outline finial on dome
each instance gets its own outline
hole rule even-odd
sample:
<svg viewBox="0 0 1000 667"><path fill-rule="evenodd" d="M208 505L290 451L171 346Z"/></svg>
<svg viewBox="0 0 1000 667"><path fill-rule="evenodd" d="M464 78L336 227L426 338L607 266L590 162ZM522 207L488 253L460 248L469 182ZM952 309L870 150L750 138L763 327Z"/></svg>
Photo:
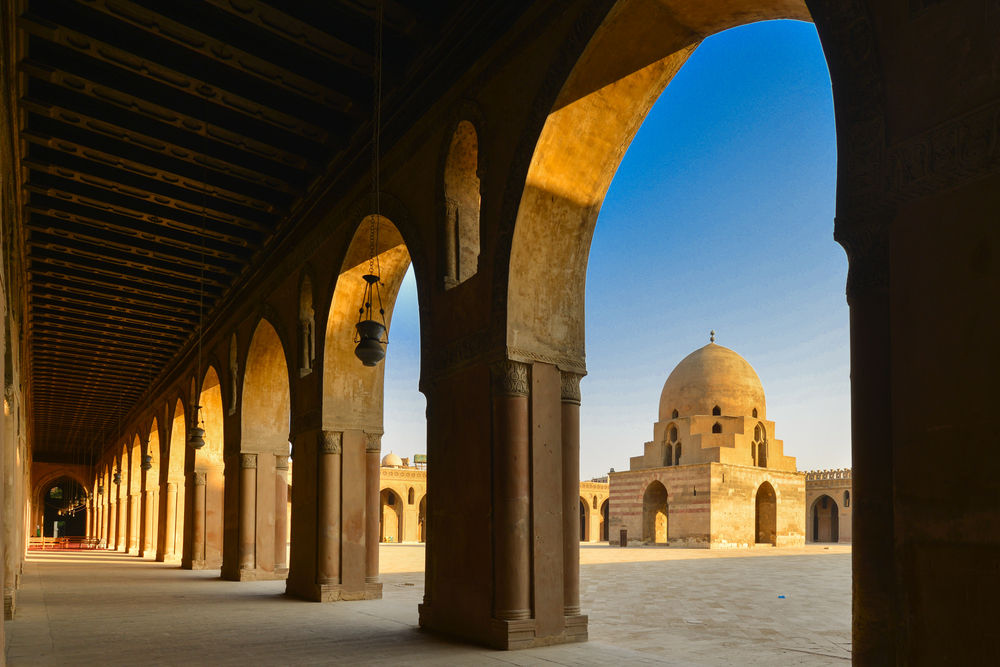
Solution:
<svg viewBox="0 0 1000 667"><path fill-rule="evenodd" d="M711 332L710 342L713 343L715 342L715 332L713 329Z"/></svg>

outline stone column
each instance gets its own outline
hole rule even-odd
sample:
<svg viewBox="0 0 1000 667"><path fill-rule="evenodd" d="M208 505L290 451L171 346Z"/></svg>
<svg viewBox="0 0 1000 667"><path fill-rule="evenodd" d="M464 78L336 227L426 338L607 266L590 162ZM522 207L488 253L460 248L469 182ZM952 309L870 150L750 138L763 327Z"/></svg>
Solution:
<svg viewBox="0 0 1000 667"><path fill-rule="evenodd" d="M564 597L564 616L577 616L581 614L580 601L579 568L580 558L578 532L579 532L578 515L580 481L579 477L580 421L580 407L581 401L580 382L581 376L575 373L561 372L561 410L562 482Z"/></svg>
<svg viewBox="0 0 1000 667"><path fill-rule="evenodd" d="M256 565L255 556L256 527L256 492L257 454L241 454L240 457L238 523L239 537L239 569L255 569Z"/></svg>
<svg viewBox="0 0 1000 667"><path fill-rule="evenodd" d="M366 437L366 514L365 545L366 549L365 580L366 584L377 584L379 580L379 514L380 492L380 463L381 435L369 433Z"/></svg>
<svg viewBox="0 0 1000 667"><path fill-rule="evenodd" d="M288 455L276 455L275 496L275 550L274 567L275 571L286 570L288 566L287 559L287 534L287 514L288 492L287 476L288 472Z"/></svg>
<svg viewBox="0 0 1000 667"><path fill-rule="evenodd" d="M146 555L152 552L153 548L153 542L152 538L153 528L153 516L154 494L153 490L147 490L144 494L143 523L142 555Z"/></svg>
<svg viewBox="0 0 1000 667"><path fill-rule="evenodd" d="M890 307L889 292L889 221L880 220L865 225L851 224L838 218L835 238L846 250L849 261L847 298L850 309L850 336L852 408L853 514L857 520L854 526L852 553L853 587L853 619L852 640L854 665L895 665L894 657L897 613L894 598L894 587L896 580L894 549L893 452Z"/></svg>
<svg viewBox="0 0 1000 667"><path fill-rule="evenodd" d="M531 619L529 570L530 556L530 538L529 417L528 388L529 366L523 363L508 360L492 364L491 371L494 429L493 476L494 494L495 588L493 618L501 622Z"/></svg>
<svg viewBox="0 0 1000 667"><path fill-rule="evenodd" d="M164 556L173 556L176 552L174 543L175 543L177 491L177 487L176 483L167 482L166 498L164 536Z"/></svg>
<svg viewBox="0 0 1000 667"><path fill-rule="evenodd" d="M341 478L342 432L323 431L318 445L319 452L318 487L318 520L319 524L317 584L340 584L341 509Z"/></svg>
<svg viewBox="0 0 1000 667"><path fill-rule="evenodd" d="M129 551L135 550L138 554L140 547L139 542L140 508L140 497L137 493L136 495L130 495L129 510L130 514L129 525L128 545Z"/></svg>
<svg viewBox="0 0 1000 667"><path fill-rule="evenodd" d="M192 563L196 564L205 561L206 521L206 491L207 475L203 472L195 472L194 477L194 491L192 525Z"/></svg>
<svg viewBox="0 0 1000 667"><path fill-rule="evenodd" d="M116 500L116 550L122 551L126 549L126 540L125 540L127 524L127 506L128 500L126 495L125 503L120 496Z"/></svg>

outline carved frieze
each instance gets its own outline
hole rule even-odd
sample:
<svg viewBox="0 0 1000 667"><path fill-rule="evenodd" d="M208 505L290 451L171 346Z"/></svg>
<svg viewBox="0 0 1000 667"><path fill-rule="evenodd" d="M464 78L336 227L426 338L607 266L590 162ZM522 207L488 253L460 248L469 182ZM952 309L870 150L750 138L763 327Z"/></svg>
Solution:
<svg viewBox="0 0 1000 667"><path fill-rule="evenodd" d="M528 365L521 362L509 360L503 360L490 365L492 390L493 397L526 397L529 393L528 379L529 375Z"/></svg>

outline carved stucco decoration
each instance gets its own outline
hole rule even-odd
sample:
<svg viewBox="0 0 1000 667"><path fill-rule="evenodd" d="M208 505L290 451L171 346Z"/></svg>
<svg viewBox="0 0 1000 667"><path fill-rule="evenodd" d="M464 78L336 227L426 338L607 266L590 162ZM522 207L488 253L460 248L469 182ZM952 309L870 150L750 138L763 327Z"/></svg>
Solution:
<svg viewBox="0 0 1000 667"><path fill-rule="evenodd" d="M342 432L338 431L323 431L320 441L319 446L321 454L342 454Z"/></svg>
<svg viewBox="0 0 1000 667"><path fill-rule="evenodd" d="M518 361L504 360L490 365L492 390L494 397L526 397L529 393L529 368L527 364Z"/></svg>

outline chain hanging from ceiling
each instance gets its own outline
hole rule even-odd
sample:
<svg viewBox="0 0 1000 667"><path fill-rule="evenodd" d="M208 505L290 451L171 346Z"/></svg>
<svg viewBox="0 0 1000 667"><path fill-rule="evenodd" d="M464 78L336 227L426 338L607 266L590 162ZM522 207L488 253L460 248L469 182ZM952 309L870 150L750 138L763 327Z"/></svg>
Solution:
<svg viewBox="0 0 1000 667"><path fill-rule="evenodd" d="M373 93L371 192L371 214L369 218L369 273L363 276L365 283L354 342L357 343L355 354L364 366L374 367L386 356L385 347L388 343L388 333L380 291L382 286L378 250L380 219L380 173L379 169L382 63L382 43L383 5L382 0L378 0L377 5Z"/></svg>

